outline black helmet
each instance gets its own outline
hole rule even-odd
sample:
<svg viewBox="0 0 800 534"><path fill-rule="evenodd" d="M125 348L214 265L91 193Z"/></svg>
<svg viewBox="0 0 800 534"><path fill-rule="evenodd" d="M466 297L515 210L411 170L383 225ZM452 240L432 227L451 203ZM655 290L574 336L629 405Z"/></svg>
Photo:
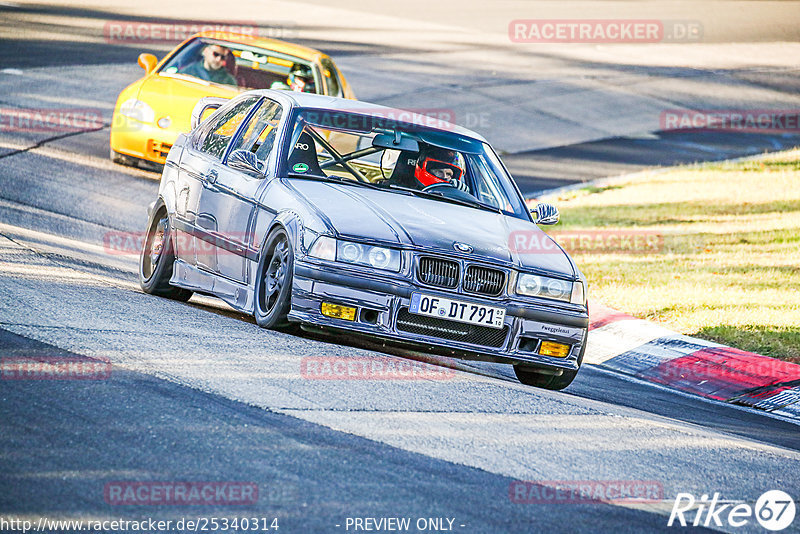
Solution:
<svg viewBox="0 0 800 534"><path fill-rule="evenodd" d="M298 63L294 63L289 71L288 84L292 90L302 92L315 92L314 87L314 80L312 71L310 66Z"/></svg>

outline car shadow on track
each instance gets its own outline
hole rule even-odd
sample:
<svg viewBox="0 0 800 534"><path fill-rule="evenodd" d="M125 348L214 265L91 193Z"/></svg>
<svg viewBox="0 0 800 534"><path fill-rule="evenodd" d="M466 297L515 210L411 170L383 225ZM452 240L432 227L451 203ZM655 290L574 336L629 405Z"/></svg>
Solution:
<svg viewBox="0 0 800 534"><path fill-rule="evenodd" d="M659 387L586 364L573 383L559 394L599 401L630 408L654 415L705 427L765 443L800 451L800 433L796 424L773 418L752 410L746 410ZM461 360L441 354L389 344L375 339L354 337L343 331L308 331L295 327L286 333L305 339L355 348L459 370L518 384L510 365ZM188 304L199 309L255 325L254 318L236 311L216 299L205 297L193 297Z"/></svg>

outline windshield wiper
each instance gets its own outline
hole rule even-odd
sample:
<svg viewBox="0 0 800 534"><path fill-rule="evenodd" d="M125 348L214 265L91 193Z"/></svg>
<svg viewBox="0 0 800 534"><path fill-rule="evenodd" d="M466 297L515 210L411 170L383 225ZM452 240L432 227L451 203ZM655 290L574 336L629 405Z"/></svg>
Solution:
<svg viewBox="0 0 800 534"><path fill-rule="evenodd" d="M503 213L500 209L490 205L482 203L477 200L472 201L472 200L448 197L440 193L426 192L423 191L396 185L390 183L389 188L395 190L408 192L421 197L436 200L443 200L452 203L470 207L474 207L502 214Z"/></svg>

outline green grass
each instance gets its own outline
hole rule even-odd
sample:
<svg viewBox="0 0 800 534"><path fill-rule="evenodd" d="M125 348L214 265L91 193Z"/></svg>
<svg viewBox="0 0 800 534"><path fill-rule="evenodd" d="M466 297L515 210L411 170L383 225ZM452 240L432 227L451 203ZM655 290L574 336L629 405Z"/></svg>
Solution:
<svg viewBox="0 0 800 534"><path fill-rule="evenodd" d="M561 232L601 231L609 235L622 235L630 231L647 231L660 236L656 249L637 254L606 249L601 253L578 250L572 255L589 280L589 295L616 309L664 324L682 333L734 346L742 349L800 363L800 149L739 163L712 164L640 176L629 182L577 191L551 201L559 207L562 222L547 231L555 236Z"/></svg>

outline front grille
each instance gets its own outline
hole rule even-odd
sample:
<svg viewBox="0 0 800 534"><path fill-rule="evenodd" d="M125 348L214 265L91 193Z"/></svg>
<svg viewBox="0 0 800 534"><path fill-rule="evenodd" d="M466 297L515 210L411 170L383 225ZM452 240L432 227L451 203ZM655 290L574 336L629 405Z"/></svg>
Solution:
<svg viewBox="0 0 800 534"><path fill-rule="evenodd" d="M496 296L502 293L505 280L505 272L494 269L472 265L468 267L464 278L463 289L467 292L491 296Z"/></svg>
<svg viewBox="0 0 800 534"><path fill-rule="evenodd" d="M397 330L405 332L488 347L498 348L502 347L508 334L509 329L507 325L500 329L461 323L443 319L412 314L404 307L399 310L397 318Z"/></svg>
<svg viewBox="0 0 800 534"><path fill-rule="evenodd" d="M149 154L153 157L158 160L164 159L167 157L172 145L164 142L160 142L156 140L150 139L147 144L147 150Z"/></svg>
<svg viewBox="0 0 800 534"><path fill-rule="evenodd" d="M429 257L420 257L417 269L417 278L423 283L432 286L451 289L457 287L459 279L459 264L453 261Z"/></svg>

